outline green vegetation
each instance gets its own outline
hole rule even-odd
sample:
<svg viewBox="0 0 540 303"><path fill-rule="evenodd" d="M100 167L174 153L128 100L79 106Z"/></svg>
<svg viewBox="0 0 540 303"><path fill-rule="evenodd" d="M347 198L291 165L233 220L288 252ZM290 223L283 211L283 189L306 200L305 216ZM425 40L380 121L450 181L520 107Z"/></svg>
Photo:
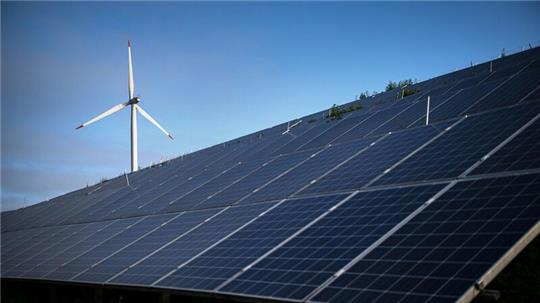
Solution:
<svg viewBox="0 0 540 303"><path fill-rule="evenodd" d="M397 88L401 88L412 85L417 83L417 80L410 79L406 79L398 82L391 81L390 80L385 89L386 92L393 90Z"/></svg>
<svg viewBox="0 0 540 303"><path fill-rule="evenodd" d="M420 91L419 89L415 89L405 88L402 93L402 98L407 97L407 96L412 95Z"/></svg>
<svg viewBox="0 0 540 303"><path fill-rule="evenodd" d="M366 91L361 93L358 98L360 100L366 99L371 96L370 95L370 94L366 89Z"/></svg>
<svg viewBox="0 0 540 303"><path fill-rule="evenodd" d="M408 87L411 86L417 83L416 79L407 79L396 82L390 80L385 89L386 92L397 89L401 89L396 93L396 100L403 99L403 98L414 94L420 91L420 89L418 88L412 88Z"/></svg>
<svg viewBox="0 0 540 303"><path fill-rule="evenodd" d="M370 92L366 90L366 91L363 92L358 95L356 99L359 100L363 100L373 96L379 93L376 91L374 91L370 93Z"/></svg>
<svg viewBox="0 0 540 303"><path fill-rule="evenodd" d="M327 116L327 118L329 118L332 120L341 119L343 114L342 110L335 104L332 104L334 105L330 108L329 113Z"/></svg>
<svg viewBox="0 0 540 303"><path fill-rule="evenodd" d="M348 107L348 108L343 111L344 112L346 113L362 109L364 107L360 104L359 104L355 106L352 106L352 105Z"/></svg>
<svg viewBox="0 0 540 303"><path fill-rule="evenodd" d="M351 112L362 109L364 107L360 104L359 104L355 106L352 105L344 109L342 109L338 106L335 103L330 109L328 114L325 118L330 118L331 120L335 120L342 119L343 115L343 114Z"/></svg>

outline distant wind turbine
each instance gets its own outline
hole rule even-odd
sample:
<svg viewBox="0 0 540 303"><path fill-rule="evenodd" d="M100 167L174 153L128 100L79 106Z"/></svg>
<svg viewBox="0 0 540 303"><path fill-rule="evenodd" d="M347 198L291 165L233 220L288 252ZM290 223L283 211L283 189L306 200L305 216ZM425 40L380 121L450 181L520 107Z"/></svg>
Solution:
<svg viewBox="0 0 540 303"><path fill-rule="evenodd" d="M160 124L145 111L141 107L138 103L140 102L140 96L134 97L134 86L132 62L131 49L131 43L128 39L128 87L129 99L127 102L119 104L102 113L77 127L76 129L80 129L113 114L131 105L131 171L134 172L138 170L138 158L137 135L137 112L138 112L158 128L172 140L173 139L172 135L165 130Z"/></svg>

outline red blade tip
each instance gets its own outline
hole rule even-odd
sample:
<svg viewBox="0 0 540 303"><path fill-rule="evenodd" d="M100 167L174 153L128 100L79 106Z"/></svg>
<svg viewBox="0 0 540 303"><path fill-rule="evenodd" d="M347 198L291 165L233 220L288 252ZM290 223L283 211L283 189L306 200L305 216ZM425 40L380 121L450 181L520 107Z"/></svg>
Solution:
<svg viewBox="0 0 540 303"><path fill-rule="evenodd" d="M84 126L82 125L81 125L77 127L76 130L82 128Z"/></svg>
<svg viewBox="0 0 540 303"><path fill-rule="evenodd" d="M171 140L175 140L174 139L170 133L168 136Z"/></svg>
<svg viewBox="0 0 540 303"><path fill-rule="evenodd" d="M131 42L132 41L128 40L128 47L131 47Z"/></svg>

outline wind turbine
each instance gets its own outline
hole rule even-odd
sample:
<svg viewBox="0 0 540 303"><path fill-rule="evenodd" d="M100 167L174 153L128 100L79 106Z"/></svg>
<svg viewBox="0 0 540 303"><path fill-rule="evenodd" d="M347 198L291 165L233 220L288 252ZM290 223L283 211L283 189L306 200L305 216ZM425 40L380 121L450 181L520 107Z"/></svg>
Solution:
<svg viewBox="0 0 540 303"><path fill-rule="evenodd" d="M117 112L131 105L131 171L134 172L138 170L138 154L137 139L138 141L137 132L137 111L145 118L153 124L172 140L173 139L172 135L165 130L160 124L145 111L142 108L139 104L140 100L140 96L134 97L134 85L131 50L131 43L128 39L128 89L129 99L127 102L119 104L98 115L77 127L76 129L80 129Z"/></svg>

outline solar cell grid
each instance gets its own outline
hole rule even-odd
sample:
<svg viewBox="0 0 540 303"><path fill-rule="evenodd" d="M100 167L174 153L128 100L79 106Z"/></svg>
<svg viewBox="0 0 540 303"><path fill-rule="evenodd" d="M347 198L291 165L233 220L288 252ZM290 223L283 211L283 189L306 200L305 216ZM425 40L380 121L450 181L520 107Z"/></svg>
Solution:
<svg viewBox="0 0 540 303"><path fill-rule="evenodd" d="M533 104L525 104L497 110L469 117L459 123L454 127L379 179L374 185L383 185L457 177L530 120L540 112L540 106Z"/></svg>
<svg viewBox="0 0 540 303"><path fill-rule="evenodd" d="M135 197L135 190L138 190L137 194L142 194L146 190L153 188L162 178L166 178L173 173L172 165L164 165L162 169L154 168L143 169L140 174L131 174L127 176L120 176L117 181L120 185L112 191L105 192L99 191L95 192L93 191L87 196L94 200L99 200L99 202L89 208L82 207L78 205L71 214L64 214L64 216L69 222L76 223L83 221L102 220L110 211ZM129 187L128 185L129 178Z"/></svg>
<svg viewBox="0 0 540 303"><path fill-rule="evenodd" d="M96 232L107 224L106 222L100 222L96 223L83 224L81 229L58 242L54 245L48 247L40 252L31 259L26 261L20 269L22 273L20 276L39 278L55 268L54 264L58 264L53 260L61 255L64 250L78 243Z"/></svg>
<svg viewBox="0 0 540 303"><path fill-rule="evenodd" d="M400 113L391 119L382 124L370 133L370 135L378 135L387 133L392 131L396 131L400 130L405 129L412 123L424 117L427 110L427 97L409 106L406 110L405 110ZM434 106L437 100L430 100L430 106ZM442 97L440 98L446 99L446 97Z"/></svg>
<svg viewBox="0 0 540 303"><path fill-rule="evenodd" d="M538 101L540 100L540 86L538 87L526 96L525 96L521 102Z"/></svg>
<svg viewBox="0 0 540 303"><path fill-rule="evenodd" d="M323 151L281 177L271 183L267 186L260 190L249 198L250 201L267 201L285 198L294 193L337 166L350 157L368 147L370 143L374 142L376 138L368 138L342 144L334 145Z"/></svg>
<svg viewBox="0 0 540 303"><path fill-rule="evenodd" d="M488 81L491 81L497 79L502 79L507 78L514 75L523 70L526 66L530 64L530 62L520 62L513 65L507 66L503 66L499 68L494 69L494 72L489 75Z"/></svg>
<svg viewBox="0 0 540 303"><path fill-rule="evenodd" d="M131 242L167 221L173 216L169 215L163 215L161 216L150 216L143 219L130 226L124 230L96 246L82 255L72 260L64 266L64 271L70 270L75 273L69 280L78 280L74 278L82 272L108 256L119 250Z"/></svg>
<svg viewBox="0 0 540 303"><path fill-rule="evenodd" d="M162 281L157 285L188 289L214 289L245 267L296 232L346 197L347 195L328 196L288 200L284 202L242 229L235 234L181 268Z"/></svg>
<svg viewBox="0 0 540 303"><path fill-rule="evenodd" d="M285 145L276 151L273 155L285 154L293 152L297 150L301 146L307 143L327 130L331 127L337 122L332 121L327 123L323 122L320 124L315 126L302 135L296 138Z"/></svg>
<svg viewBox="0 0 540 303"><path fill-rule="evenodd" d="M16 268L21 265L26 261L29 260L50 245L53 245L60 239L67 236L74 231L81 227L77 226L73 229L72 226L54 226L46 229L39 233L39 237L32 237L29 241L25 241L24 245L20 251L16 251L16 253L2 261L2 276L18 276L21 272Z"/></svg>
<svg viewBox="0 0 540 303"><path fill-rule="evenodd" d="M352 267L316 296L313 301L324 302L385 302L389 300L399 302L418 301L441 302L455 302L527 232L537 223L540 216L540 174L487 179L459 182Z"/></svg>
<svg viewBox="0 0 540 303"><path fill-rule="evenodd" d="M504 81L506 79L500 79L498 80L491 81L459 91L458 93L438 104L434 103L430 112L430 121L434 122L441 121L459 116L472 104L488 94ZM424 121L419 121L416 125L423 124Z"/></svg>
<svg viewBox="0 0 540 303"><path fill-rule="evenodd" d="M540 121L536 120L520 134L512 140L501 149L491 156L470 174L481 174L502 172L533 169L540 168Z"/></svg>
<svg viewBox="0 0 540 303"><path fill-rule="evenodd" d="M57 225L70 224L75 224L96 221L96 220L89 217L89 214L106 205L118 194L122 193L122 190L126 187L125 184L122 186L118 186L114 188L102 191L90 193L83 198L73 198L77 205L72 208L69 212L65 212L62 217L58 217L53 224ZM51 209L50 211L55 212Z"/></svg>
<svg viewBox="0 0 540 303"><path fill-rule="evenodd" d="M222 191L212 196L208 199L197 206L200 207L213 207L233 204L251 195L254 191L263 186L277 177L291 169L303 161L307 160L311 155L318 152L318 150L308 150L280 156L276 158L267 164L256 170L234 184ZM250 203L249 199L241 203Z"/></svg>
<svg viewBox="0 0 540 303"><path fill-rule="evenodd" d="M249 221L254 219L260 214L275 204L271 203L263 203L259 204L236 207L231 207L222 212L208 221L177 239L166 247L160 250L111 280L109 282L113 283L141 285L150 285L182 264L186 262L228 235Z"/></svg>
<svg viewBox="0 0 540 303"><path fill-rule="evenodd" d="M1 255L0 262L3 264L9 256L13 256L15 252L20 252L29 243L31 243L31 239L38 236L42 233L44 233L47 228L42 228L38 229L33 229L19 230L11 232L2 232Z"/></svg>
<svg viewBox="0 0 540 303"><path fill-rule="evenodd" d="M425 202L441 189L444 185L428 185L424 186L396 188L388 190L361 192L356 195L279 248L223 287L219 291L278 298L303 299L325 281L404 218Z"/></svg>
<svg viewBox="0 0 540 303"><path fill-rule="evenodd" d="M347 132L335 139L332 143L338 143L345 142L357 139L364 137L376 129L380 125L385 122L393 118L398 114L407 108L410 104L404 104L399 106L393 107L383 110L377 112Z"/></svg>
<svg viewBox="0 0 540 303"><path fill-rule="evenodd" d="M48 207L44 209L38 210L32 215L28 217L23 224L29 227L35 227L57 225L62 221L81 205L91 204L95 200L99 200L106 195L115 191L117 187L111 186L111 183L106 183L95 186L88 191L78 191L75 193L65 195L58 199L53 199Z"/></svg>
<svg viewBox="0 0 540 303"><path fill-rule="evenodd" d="M37 204L14 211L13 212L11 223L3 221L5 217L2 217L2 231L12 231L32 228L40 225L40 222L44 220L43 217L48 215L48 209L52 207L56 202L54 202L68 195L63 195L65 196L58 197L42 203ZM75 193L72 193L68 196L75 196Z"/></svg>
<svg viewBox="0 0 540 303"><path fill-rule="evenodd" d="M156 213L167 207L171 204L177 206L173 211L179 211L189 209L191 205L188 202L184 197L193 191L214 179L218 177L222 174L238 165L237 164L224 165L223 169L216 167L206 168L200 172L186 179L180 180L175 179L170 183L159 187L147 194L140 196L136 199L117 211L118 214L143 214Z"/></svg>
<svg viewBox="0 0 540 303"><path fill-rule="evenodd" d="M198 209L198 204L204 202L209 197L227 188L244 177L248 175L263 164L269 160L267 159L262 159L241 163L228 171L186 195L177 201L168 208L167 211L176 209L188 206L192 209Z"/></svg>
<svg viewBox="0 0 540 303"><path fill-rule="evenodd" d="M288 143L294 141L296 137L289 135L278 135L278 136L269 140L268 144L262 146L258 149L254 149L250 156L243 159L242 160L248 161L252 161L261 157L269 157L278 153L275 153Z"/></svg>
<svg viewBox="0 0 540 303"><path fill-rule="evenodd" d="M66 262L45 275L43 278L55 280L68 280L76 274L78 273L79 268L76 263L72 264L70 262L90 250L111 238L120 233L130 226L142 220L144 218L128 218L130 219L117 220L112 222L104 227L103 229L89 237L70 249L65 255L67 257Z"/></svg>
<svg viewBox="0 0 540 303"><path fill-rule="evenodd" d="M305 144L299 147L300 150L314 148L322 146L327 144L334 140L338 137L352 128L370 117L372 113L366 113L356 116L351 116L344 119L338 122L334 122L326 131L321 134Z"/></svg>
<svg viewBox="0 0 540 303"><path fill-rule="evenodd" d="M175 239L181 237L204 222L206 220L217 214L222 209L214 209L192 212L187 212L176 215L173 220L163 225L124 249L117 252L93 267L81 273L76 279L82 281L105 282L128 270L130 266L135 265L146 257L157 251Z"/></svg>
<svg viewBox="0 0 540 303"><path fill-rule="evenodd" d="M536 89L540 84L540 74L536 71L530 71L528 72L521 72L496 89L485 98L473 105L464 112L469 113L475 113L489 110L495 108L511 105L519 102L530 93Z"/></svg>
<svg viewBox="0 0 540 303"><path fill-rule="evenodd" d="M489 74L483 74L479 75L464 79L454 86L449 94L457 92L459 90L469 88L479 84L489 79Z"/></svg>
<svg viewBox="0 0 540 303"><path fill-rule="evenodd" d="M365 152L359 154L345 163L341 166L300 192L299 194L310 194L326 192L333 192L343 190L349 190L361 188L394 164L410 153L424 144L437 135L440 131L430 126L414 129L391 134L378 141Z"/></svg>

